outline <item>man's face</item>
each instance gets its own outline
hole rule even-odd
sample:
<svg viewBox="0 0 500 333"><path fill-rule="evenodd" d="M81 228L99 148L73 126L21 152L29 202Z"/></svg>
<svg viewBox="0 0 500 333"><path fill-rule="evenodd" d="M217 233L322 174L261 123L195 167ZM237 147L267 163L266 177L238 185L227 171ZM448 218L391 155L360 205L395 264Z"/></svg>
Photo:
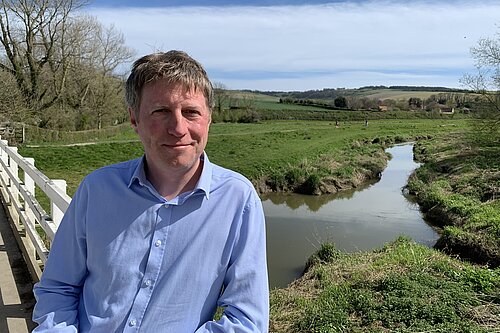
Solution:
<svg viewBox="0 0 500 333"><path fill-rule="evenodd" d="M149 172L153 172L158 176L162 174L184 174L194 172L199 164L199 159L207 144L209 127L211 120L211 115L202 90L186 89L181 85L176 83L169 83L162 79L145 84L142 91L138 120L133 110L129 110L132 125L139 136L144 147Z"/></svg>

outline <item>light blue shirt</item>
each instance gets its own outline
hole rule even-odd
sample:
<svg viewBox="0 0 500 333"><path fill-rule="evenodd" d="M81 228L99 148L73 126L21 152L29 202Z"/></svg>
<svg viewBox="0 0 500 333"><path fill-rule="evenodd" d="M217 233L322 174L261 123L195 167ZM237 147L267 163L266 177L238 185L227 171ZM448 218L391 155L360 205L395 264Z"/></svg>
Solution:
<svg viewBox="0 0 500 333"><path fill-rule="evenodd" d="M266 260L265 223L261 202L251 183L241 175L213 164L203 155L203 170L196 188L169 201L160 196L145 176L143 158L104 167L88 175L78 188L57 232L40 282L35 285L34 291L37 301L32 318L40 325L33 332L90 332L94 333L131 332L162 333L241 332L268 332L269 295ZM214 321L213 317L217 306L225 308L221 320Z"/></svg>

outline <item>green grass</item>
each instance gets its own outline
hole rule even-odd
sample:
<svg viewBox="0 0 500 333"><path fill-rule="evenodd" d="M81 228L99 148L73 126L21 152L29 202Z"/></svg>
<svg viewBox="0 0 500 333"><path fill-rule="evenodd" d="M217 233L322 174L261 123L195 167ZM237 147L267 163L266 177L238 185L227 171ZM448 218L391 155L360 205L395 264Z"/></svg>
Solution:
<svg viewBox="0 0 500 333"><path fill-rule="evenodd" d="M457 254L464 258L490 265L494 267L500 266L500 146L474 142L467 135L456 133L437 140L431 140L419 143L416 147L417 157L426 163L411 177L409 184L410 190L417 194L418 201L432 222L444 228L443 235L438 243L438 247L443 249L450 253Z"/></svg>
<svg viewBox="0 0 500 333"><path fill-rule="evenodd" d="M325 110L324 108L316 106L301 105L295 104L285 104L279 103L279 99L275 100L256 100L253 105L256 109L261 110L274 110L297 111L306 111Z"/></svg>
<svg viewBox="0 0 500 333"><path fill-rule="evenodd" d="M419 138L434 138L417 144L417 153L426 164L411 180L410 188L419 194L420 203L427 209L442 207L452 215L442 234L447 244L467 244L471 250L488 245L490 249L500 231L499 201L490 197L498 186L499 155L495 147L467 148L461 133L468 131L468 121L463 119L370 120L367 128L362 121L341 122L338 128L330 121L268 121L250 124L236 123L216 123L211 126L207 152L213 162L243 173L258 185L274 186L278 189L295 190L305 187L326 187L333 182L340 186L349 187L366 175L382 169L387 158L383 147L394 143ZM402 238L377 251L343 254L327 243L308 261L306 274L287 288L273 291L271 295L271 332L500 332L500 270L473 266ZM36 166L51 178L62 178L68 181L70 196L85 175L102 166L140 156L143 148L132 130L126 130L92 145L21 147L19 151L23 156L34 157ZM462 216L468 222L459 226L453 224L452 216Z"/></svg>
<svg viewBox="0 0 500 333"><path fill-rule="evenodd" d="M498 332L500 321L500 269L491 270L461 262L429 248L417 244L406 238L400 238L377 251L346 254L336 251L332 245L324 245L313 258L312 263L303 277L286 288L274 290L271 294L271 332L293 333L298 332L318 333L331 332Z"/></svg>
<svg viewBox="0 0 500 333"><path fill-rule="evenodd" d="M403 100L407 100L412 97L417 98L426 99L433 95L438 95L440 92L422 91L409 91L389 89L371 89L363 93L363 97L384 100L384 99Z"/></svg>
<svg viewBox="0 0 500 333"><path fill-rule="evenodd" d="M343 122L338 129L334 123L315 121L273 121L250 124L228 123L216 123L211 126L207 152L211 161L240 172L255 182L263 179L283 177L294 169L299 168L311 171L306 177L314 182L314 174L323 176L352 177L354 172L350 163L355 163L358 171L364 172L372 168L380 167L381 152L384 144L402 140L409 140L419 136L438 135L462 128L467 124L467 120L373 120L366 128L363 122ZM134 132L130 129L92 145L74 146L53 146L47 145L34 147L24 146L19 151L22 156L35 158L35 165L51 178L67 180L70 194L74 193L76 187L85 175L102 166L137 157L142 154L142 147Z"/></svg>

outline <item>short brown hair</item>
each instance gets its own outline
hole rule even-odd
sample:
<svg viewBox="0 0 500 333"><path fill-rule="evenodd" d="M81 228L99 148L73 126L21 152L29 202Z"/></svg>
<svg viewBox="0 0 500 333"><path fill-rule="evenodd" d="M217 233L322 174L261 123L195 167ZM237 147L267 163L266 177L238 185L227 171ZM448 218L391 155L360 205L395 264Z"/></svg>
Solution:
<svg viewBox="0 0 500 333"><path fill-rule="evenodd" d="M135 113L138 118L142 91L145 84L160 79L164 79L171 83L180 83L187 89L201 90L204 94L207 106L211 112L214 106L213 88L207 74L202 65L183 51L171 50L172 51L155 53L144 56L134 62L131 73L128 78L126 84L126 101L128 105Z"/></svg>

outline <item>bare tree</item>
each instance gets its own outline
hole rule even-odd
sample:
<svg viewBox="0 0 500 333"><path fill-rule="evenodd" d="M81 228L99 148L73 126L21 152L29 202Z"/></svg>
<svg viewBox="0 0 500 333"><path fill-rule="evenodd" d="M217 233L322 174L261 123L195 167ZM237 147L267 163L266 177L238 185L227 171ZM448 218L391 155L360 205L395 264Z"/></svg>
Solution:
<svg viewBox="0 0 500 333"><path fill-rule="evenodd" d="M470 89L481 96L474 105L475 110L482 120L476 134L479 135L480 133L487 134L485 137L497 140L500 136L500 32L498 32L494 38L484 38L480 40L477 45L471 49L471 54L476 62L477 73L473 75L467 74L462 77L461 82Z"/></svg>
<svg viewBox="0 0 500 333"><path fill-rule="evenodd" d="M0 41L5 53L5 63L0 62L0 68L14 76L19 90L24 99L27 106L34 111L35 116L40 117L40 112L52 106L61 97L64 90L72 55L72 46L67 39L68 28L71 23L71 13L84 4L81 0L1 0L0 17L1 32Z"/></svg>
<svg viewBox="0 0 500 333"><path fill-rule="evenodd" d="M223 83L219 82L214 82L213 86L214 90L214 94L217 112L221 112L224 106L228 103L230 96L227 88Z"/></svg>
<svg viewBox="0 0 500 333"><path fill-rule="evenodd" d="M76 10L85 5L87 0L1 0L0 15L0 42L3 47L5 56L0 63L0 69L14 78L26 109L31 110L33 122L43 127L68 127L68 122L78 123L77 128L101 128L105 122L111 122L112 114L123 110L123 81L116 72L120 65L130 60L134 52L125 45L123 34L113 26L105 27L92 16L76 16Z"/></svg>
<svg viewBox="0 0 500 333"><path fill-rule="evenodd" d="M73 107L82 112L85 107L93 119L95 128L101 128L106 117L111 115L113 109L123 111L123 96L123 82L116 72L118 66L131 60L134 54L133 50L127 47L122 33L113 26L105 27L92 16L87 16L80 19L78 27L74 30L75 40L80 41L79 50L80 57L76 59L73 65L74 72L79 74L73 78Z"/></svg>
<svg viewBox="0 0 500 333"><path fill-rule="evenodd" d="M17 88L16 82L13 76L6 72L0 71L0 80L1 84L0 93L0 122L5 122L9 121L20 122L24 120L28 112L24 103L23 98L20 94Z"/></svg>

